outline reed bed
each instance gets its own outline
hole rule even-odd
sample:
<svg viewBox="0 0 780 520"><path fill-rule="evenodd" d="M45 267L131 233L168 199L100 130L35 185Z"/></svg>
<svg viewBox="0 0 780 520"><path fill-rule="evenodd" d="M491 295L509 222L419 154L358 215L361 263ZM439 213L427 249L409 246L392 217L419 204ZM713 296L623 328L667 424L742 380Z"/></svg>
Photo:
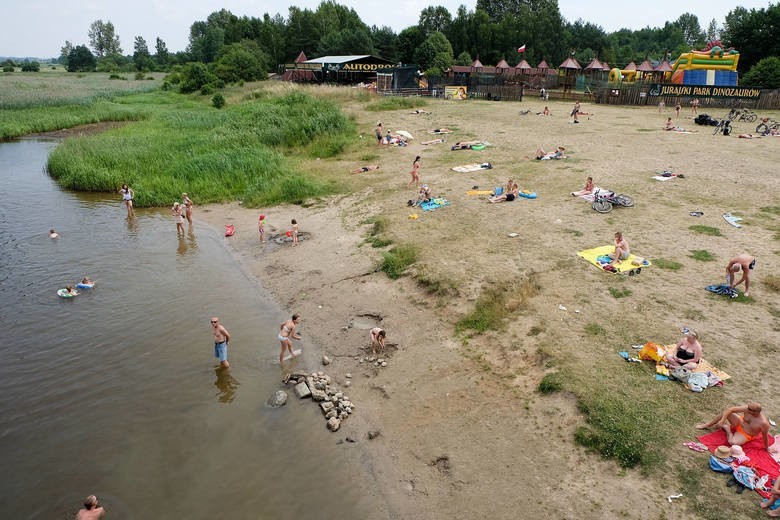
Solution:
<svg viewBox="0 0 780 520"><path fill-rule="evenodd" d="M201 203L240 199L248 206L271 205L286 202L296 202L334 192L337 186L299 171L295 158L307 153L322 157L337 153L349 142L346 137L355 131L353 125L333 102L315 98L298 91L291 91L279 96L272 94L217 110L209 106L206 101L169 92L158 92L124 97L118 105L127 107L131 113L144 114L144 119L132 125L111 130L101 134L66 140L51 153L48 164L49 173L67 188L84 191L115 191L125 182L135 189L137 206L168 206L185 191Z"/></svg>

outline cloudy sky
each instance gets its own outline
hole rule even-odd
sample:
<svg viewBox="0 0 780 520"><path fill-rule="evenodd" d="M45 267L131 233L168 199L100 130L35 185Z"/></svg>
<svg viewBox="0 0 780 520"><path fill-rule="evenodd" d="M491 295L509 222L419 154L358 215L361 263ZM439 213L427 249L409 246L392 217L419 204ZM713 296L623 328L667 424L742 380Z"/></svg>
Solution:
<svg viewBox="0 0 780 520"><path fill-rule="evenodd" d="M194 21L205 20L210 13L224 8L239 16L243 15L259 17L266 13L273 15L279 13L286 18L289 5L315 10L320 0L201 0L69 0L2 0L3 27L0 31L0 56L55 58L67 39L75 45L88 44L88 26L95 20L112 21L126 53L131 53L134 36L143 36L152 49L157 37L162 37L170 51L184 50L188 42L189 27ZM573 21L579 18L599 24L609 32L625 27L635 29L660 26L687 11L695 14L704 29L713 18L722 26L726 14L737 5L749 8L767 8L770 0L650 0L559 0L560 11L567 20ZM397 32L417 22L420 10L428 5L443 6L454 16L459 6L464 5L472 12L477 0L395 0L391 2L380 0L338 0L339 4L353 8L367 25L389 26Z"/></svg>

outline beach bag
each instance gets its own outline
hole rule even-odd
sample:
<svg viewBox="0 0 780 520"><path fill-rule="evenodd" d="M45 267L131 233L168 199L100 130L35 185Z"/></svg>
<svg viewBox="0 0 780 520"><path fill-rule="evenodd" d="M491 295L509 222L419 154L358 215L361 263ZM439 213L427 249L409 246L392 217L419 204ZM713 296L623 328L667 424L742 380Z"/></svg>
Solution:
<svg viewBox="0 0 780 520"><path fill-rule="evenodd" d="M733 473L733 468L729 464L722 460L717 458L713 455L710 456L709 465L711 470L716 472L723 473Z"/></svg>
<svg viewBox="0 0 780 520"><path fill-rule="evenodd" d="M691 373L691 371L683 367L677 367L672 371L671 376L674 379L679 381L683 383L688 383Z"/></svg>
<svg viewBox="0 0 780 520"><path fill-rule="evenodd" d="M642 348L638 353L638 357L643 360L650 360L658 362L662 361L664 357L665 352L662 346L656 343L648 342Z"/></svg>

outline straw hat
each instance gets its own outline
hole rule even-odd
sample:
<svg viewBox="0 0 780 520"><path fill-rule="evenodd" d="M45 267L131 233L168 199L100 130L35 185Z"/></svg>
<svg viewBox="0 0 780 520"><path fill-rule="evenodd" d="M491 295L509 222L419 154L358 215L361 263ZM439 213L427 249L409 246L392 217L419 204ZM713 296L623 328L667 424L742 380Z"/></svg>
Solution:
<svg viewBox="0 0 780 520"><path fill-rule="evenodd" d="M739 445L735 445L730 447L730 455L733 457L745 457L745 454L743 448Z"/></svg>
<svg viewBox="0 0 780 520"><path fill-rule="evenodd" d="M729 446L722 445L717 447L713 454L716 458L723 459L727 458L731 456L731 451Z"/></svg>

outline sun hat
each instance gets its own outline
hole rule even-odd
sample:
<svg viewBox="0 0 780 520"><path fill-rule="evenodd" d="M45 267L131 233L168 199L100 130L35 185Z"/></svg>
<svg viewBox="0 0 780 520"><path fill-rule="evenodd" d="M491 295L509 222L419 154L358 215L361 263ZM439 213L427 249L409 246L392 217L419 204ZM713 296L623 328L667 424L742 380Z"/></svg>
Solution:
<svg viewBox="0 0 780 520"><path fill-rule="evenodd" d="M717 447L713 454L717 458L721 459L725 459L731 457L731 450L729 446L722 445Z"/></svg>
<svg viewBox="0 0 780 520"><path fill-rule="evenodd" d="M265 219L265 215L263 214L262 213L259 217L259 220L263 220Z"/></svg>
<svg viewBox="0 0 780 520"><path fill-rule="evenodd" d="M745 457L745 454L743 449L742 446L738 445L733 445L730 449L730 454L731 456L736 458Z"/></svg>

